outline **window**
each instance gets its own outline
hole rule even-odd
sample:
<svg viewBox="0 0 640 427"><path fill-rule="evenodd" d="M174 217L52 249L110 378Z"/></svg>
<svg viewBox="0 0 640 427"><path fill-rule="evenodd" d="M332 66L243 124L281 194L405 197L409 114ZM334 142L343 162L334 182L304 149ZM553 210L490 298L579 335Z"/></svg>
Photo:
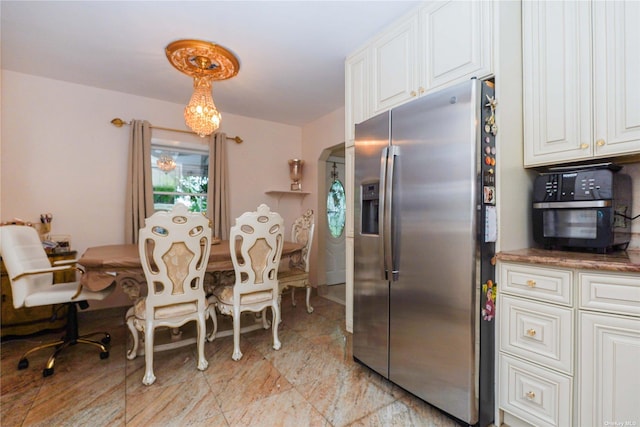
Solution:
<svg viewBox="0 0 640 427"><path fill-rule="evenodd" d="M151 150L153 196L155 210L170 210L174 204L179 202L185 204L190 211L201 212L206 212L207 206L208 182L209 152L208 146L192 144L160 141L153 139Z"/></svg>
<svg viewBox="0 0 640 427"><path fill-rule="evenodd" d="M330 188L327 199L327 216L330 233L335 239L342 235L345 226L346 212L346 203L345 190L341 182L336 178Z"/></svg>

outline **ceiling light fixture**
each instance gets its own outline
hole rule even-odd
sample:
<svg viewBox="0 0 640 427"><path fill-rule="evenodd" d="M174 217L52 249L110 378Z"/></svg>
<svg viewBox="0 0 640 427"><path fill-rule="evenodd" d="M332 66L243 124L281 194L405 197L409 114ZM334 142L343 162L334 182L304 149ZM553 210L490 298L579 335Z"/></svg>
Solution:
<svg viewBox="0 0 640 427"><path fill-rule="evenodd" d="M177 166L175 161L170 155L166 154L162 154L158 159L156 163L157 163L158 168L164 172L167 173L174 170Z"/></svg>
<svg viewBox="0 0 640 427"><path fill-rule="evenodd" d="M210 42L186 39L188 40L180 40L170 43L165 49L168 60L175 68L194 79L194 90L189 103L185 108L184 113L185 122L189 128L202 137L209 135L219 128L221 120L221 116L214 103L212 95L212 81L223 80L236 76L239 70L239 63L236 57L228 50L223 47Z"/></svg>

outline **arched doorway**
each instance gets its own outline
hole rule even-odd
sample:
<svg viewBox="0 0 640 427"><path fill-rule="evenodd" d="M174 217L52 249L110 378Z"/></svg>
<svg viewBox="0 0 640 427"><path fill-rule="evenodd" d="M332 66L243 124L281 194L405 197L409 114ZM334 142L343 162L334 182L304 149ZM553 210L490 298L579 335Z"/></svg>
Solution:
<svg viewBox="0 0 640 427"><path fill-rule="evenodd" d="M345 172L345 154L344 144L339 144L324 150L320 157L318 167L318 226L317 235L318 241L319 274L319 283L325 285L318 288L319 295L345 305L346 259L345 226L346 217Z"/></svg>

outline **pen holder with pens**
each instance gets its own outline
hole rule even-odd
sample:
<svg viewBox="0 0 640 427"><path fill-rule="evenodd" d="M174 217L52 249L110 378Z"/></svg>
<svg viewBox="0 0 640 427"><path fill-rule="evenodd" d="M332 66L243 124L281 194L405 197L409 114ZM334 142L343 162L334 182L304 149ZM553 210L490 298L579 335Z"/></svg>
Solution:
<svg viewBox="0 0 640 427"><path fill-rule="evenodd" d="M51 222L43 223L42 222L38 224L35 224L38 232L40 236L41 241L44 241L49 240L50 236L51 228Z"/></svg>

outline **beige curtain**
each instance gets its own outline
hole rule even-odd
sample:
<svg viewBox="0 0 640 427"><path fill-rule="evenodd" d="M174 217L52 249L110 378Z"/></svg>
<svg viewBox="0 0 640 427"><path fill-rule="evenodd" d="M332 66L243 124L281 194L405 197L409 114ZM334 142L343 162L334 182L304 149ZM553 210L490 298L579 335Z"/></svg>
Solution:
<svg viewBox="0 0 640 427"><path fill-rule="evenodd" d="M207 215L211 219L214 237L226 240L228 240L231 223L229 209L229 196L227 156L226 149L227 138L225 133L216 133L209 138L210 149L209 162L208 197Z"/></svg>
<svg viewBox="0 0 640 427"><path fill-rule="evenodd" d="M130 144L128 161L125 212L125 243L138 243L139 229L144 227L146 218L154 214L151 162L151 126L149 122L140 120L132 120L130 128Z"/></svg>

